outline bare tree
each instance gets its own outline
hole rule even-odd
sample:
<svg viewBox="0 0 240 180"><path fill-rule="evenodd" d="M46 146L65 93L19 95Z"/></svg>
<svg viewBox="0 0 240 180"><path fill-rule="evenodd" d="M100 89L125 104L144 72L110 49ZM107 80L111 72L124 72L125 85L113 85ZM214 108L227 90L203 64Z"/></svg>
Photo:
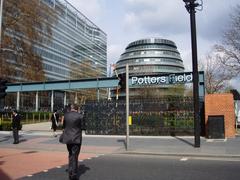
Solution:
<svg viewBox="0 0 240 180"><path fill-rule="evenodd" d="M95 63L88 58L83 58L85 59L81 59L81 62L71 62L69 66L70 72L70 79L75 79L92 78L99 78L102 76L100 67L98 63ZM97 96L97 94L96 89L86 89L78 91L78 96L81 100L79 101L82 101L82 99L87 100L85 99L91 100L95 100ZM106 90L100 89L100 92L101 96L106 95Z"/></svg>
<svg viewBox="0 0 240 180"><path fill-rule="evenodd" d="M227 29L225 31L223 37L223 45L216 45L215 47L218 53L219 53L218 58L218 59L229 71L233 72L235 76L238 76L240 73L240 5L237 5L234 9L233 13L230 16L230 22Z"/></svg>
<svg viewBox="0 0 240 180"><path fill-rule="evenodd" d="M205 60L205 64L201 64L202 68L205 72L205 80L206 90L208 94L212 94L214 93L226 91L229 85L229 81L232 79L233 75L233 73L232 72L227 70L223 64L221 62L221 57L216 52L212 51L211 53L207 55Z"/></svg>

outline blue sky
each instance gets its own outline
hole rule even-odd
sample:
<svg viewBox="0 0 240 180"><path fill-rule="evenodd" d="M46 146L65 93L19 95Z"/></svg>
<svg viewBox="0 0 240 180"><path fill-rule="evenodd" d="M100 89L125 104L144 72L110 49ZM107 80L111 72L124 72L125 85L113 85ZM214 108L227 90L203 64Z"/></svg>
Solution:
<svg viewBox="0 0 240 180"><path fill-rule="evenodd" d="M185 66L185 71L191 71L192 67L191 58L191 47L190 24L190 18L188 13L185 8L185 3L181 0L68 0L70 3L86 16L105 32L107 33L108 39L108 64L115 63L119 58L128 44L133 41L144 38L153 37L165 38L175 42L179 50ZM229 16L236 4L240 4L240 0L203 0L203 10L196 13L197 32L198 52L198 56L199 62L203 60L205 56L211 49L214 44L221 43L221 35L228 25L229 21Z"/></svg>

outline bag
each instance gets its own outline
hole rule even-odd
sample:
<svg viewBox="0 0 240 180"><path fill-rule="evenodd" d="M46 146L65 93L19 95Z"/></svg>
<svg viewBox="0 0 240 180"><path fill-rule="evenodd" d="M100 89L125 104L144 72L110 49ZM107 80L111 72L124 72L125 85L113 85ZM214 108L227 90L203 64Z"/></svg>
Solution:
<svg viewBox="0 0 240 180"><path fill-rule="evenodd" d="M63 143L63 133L62 133L59 138L59 142L62 143Z"/></svg>
<svg viewBox="0 0 240 180"><path fill-rule="evenodd" d="M58 127L59 124L58 124L55 113L53 114L56 126Z"/></svg>
<svg viewBox="0 0 240 180"><path fill-rule="evenodd" d="M18 128L18 130L22 130L22 125L21 122Z"/></svg>

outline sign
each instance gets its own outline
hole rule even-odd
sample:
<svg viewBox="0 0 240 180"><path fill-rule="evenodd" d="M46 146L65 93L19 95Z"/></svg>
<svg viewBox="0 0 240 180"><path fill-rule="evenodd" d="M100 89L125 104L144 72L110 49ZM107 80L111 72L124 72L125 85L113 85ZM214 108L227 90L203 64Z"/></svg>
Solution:
<svg viewBox="0 0 240 180"><path fill-rule="evenodd" d="M160 85L175 84L179 84L192 83L193 77L192 73L191 72L189 73L176 73L165 75L161 75L151 76L153 75L145 76L135 76L131 77L131 81L133 86L136 85Z"/></svg>
<svg viewBox="0 0 240 180"><path fill-rule="evenodd" d="M132 125L132 116L128 116L128 125Z"/></svg>

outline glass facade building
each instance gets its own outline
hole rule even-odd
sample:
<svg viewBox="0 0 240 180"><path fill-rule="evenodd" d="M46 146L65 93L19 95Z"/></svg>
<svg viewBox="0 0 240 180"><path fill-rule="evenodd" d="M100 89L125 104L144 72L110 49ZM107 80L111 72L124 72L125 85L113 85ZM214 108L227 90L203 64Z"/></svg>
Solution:
<svg viewBox="0 0 240 180"><path fill-rule="evenodd" d="M57 24L53 26L53 39L50 44L46 47L42 46L43 47L38 48L38 52L44 60L44 68L46 75L48 79L71 79L93 77L97 75L100 76L107 76L107 37L105 33L85 16L65 0L41 0L50 6L57 12L58 16L58 20Z"/></svg>
<svg viewBox="0 0 240 180"><path fill-rule="evenodd" d="M34 52L41 57L46 80L58 80L75 79L100 76L104 77L107 76L107 35L103 31L69 3L65 0L39 0L39 3L43 3L48 6L54 11L56 12L56 17L47 17L50 18L57 18L56 23L51 24L52 35L50 39L48 34L41 31L42 42L36 42L34 45ZM11 30L8 29L9 33L5 33L11 35ZM16 81L21 81L18 77L16 77ZM5 1L3 2L7 3L9 2Z"/></svg>
<svg viewBox="0 0 240 180"><path fill-rule="evenodd" d="M41 30L38 26L34 27L40 35L40 41L34 41L33 46L33 53L41 57L41 64L43 68L44 76L46 81L79 79L84 78L90 78L107 77L107 34L74 7L66 0L34 0L38 3L51 10L52 14L46 13L42 10L40 16L43 16L44 22L44 26ZM98 94L106 96L106 91L102 92L100 88L99 94L96 90L84 89L85 90L67 91L59 91L51 92L53 91L24 93L24 92L19 93L19 97L15 94L9 93L6 97L6 105L12 107L19 108L24 111L30 111L34 110L39 111L48 111L54 108L60 109L69 103L80 103L85 99L90 98L96 98ZM17 51L15 47L2 46L2 50L4 50L4 57L7 63L11 63L19 74L12 76L8 74L10 81L8 82L27 82L31 81L22 76L21 75L23 71L20 64L14 64L14 59L21 59L25 57L16 51ZM9 37L13 39L12 44L21 40L27 44L30 42L29 38L23 35L23 33L16 28L14 29L7 26L2 34L7 38ZM4 2L3 9L4 15L2 19L6 23L11 18L15 16L13 11L8 11L14 7L17 13L18 4L24 1L12 0L5 0ZM20 21L16 24L23 29L26 25L21 24ZM46 26L48 25L51 29L51 34L48 34ZM53 19L55 23L50 23L53 21L47 21ZM53 97L53 101L51 103L51 97ZM24 4L19 7L23 8Z"/></svg>
<svg viewBox="0 0 240 180"><path fill-rule="evenodd" d="M129 65L129 75L138 75L166 73L175 73L184 71L184 66L178 50L176 44L172 41L164 39L156 38L149 38L147 39L143 39L132 42L126 47L125 52L121 55L119 60L116 64L116 69L119 74L125 74L125 69L127 62Z"/></svg>
<svg viewBox="0 0 240 180"><path fill-rule="evenodd" d="M145 38L147 39L142 39L132 42L125 48L125 52L121 54L120 58L116 64L116 70L117 74L126 74L126 64L130 65L129 66L129 75L132 76L137 75L141 76L148 75L155 75L171 73L179 73L184 72L184 66L179 52L175 43L172 41L166 39L154 38ZM133 98L138 97L136 96L149 98L150 97L161 97L167 95L179 95L183 94L184 88L183 86L167 85L160 85L156 86L142 86L135 88L131 88L130 93L130 97ZM119 95L125 97L125 94L123 92ZM115 97L115 93L113 91L113 97Z"/></svg>

